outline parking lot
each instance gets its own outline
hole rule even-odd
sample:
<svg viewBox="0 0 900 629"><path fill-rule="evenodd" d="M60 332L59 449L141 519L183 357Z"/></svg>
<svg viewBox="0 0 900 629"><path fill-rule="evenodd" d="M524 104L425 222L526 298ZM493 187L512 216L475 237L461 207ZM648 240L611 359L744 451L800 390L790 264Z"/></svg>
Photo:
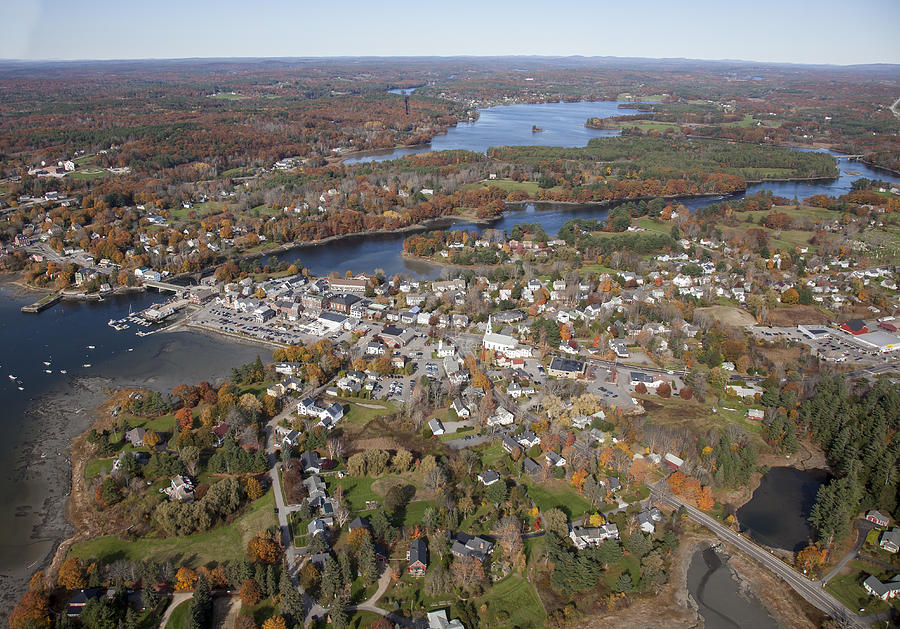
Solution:
<svg viewBox="0 0 900 629"><path fill-rule="evenodd" d="M900 357L895 353L883 354L872 348L864 347L854 341L852 335L824 326L815 326L827 332L820 338L811 338L794 327L776 327L756 326L749 328L750 332L759 338L766 341L776 341L780 340L801 343L809 347L815 355L823 356L832 361L837 360L866 365L882 365L897 361Z"/></svg>

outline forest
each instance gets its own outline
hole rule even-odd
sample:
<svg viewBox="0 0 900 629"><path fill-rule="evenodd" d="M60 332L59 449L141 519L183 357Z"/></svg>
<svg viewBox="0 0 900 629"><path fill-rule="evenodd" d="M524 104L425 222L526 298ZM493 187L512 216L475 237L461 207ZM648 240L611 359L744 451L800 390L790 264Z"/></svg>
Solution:
<svg viewBox="0 0 900 629"><path fill-rule="evenodd" d="M900 426L900 394L888 379L880 379L873 384L856 381L852 382L840 377L830 377L818 382L815 394L800 406L798 423L802 429L808 431L824 450L836 476L819 490L810 518L819 540L827 544L840 541L850 533L852 520L858 512L874 509L895 513L898 505L898 464L900 460L900 442L897 438L897 431Z"/></svg>

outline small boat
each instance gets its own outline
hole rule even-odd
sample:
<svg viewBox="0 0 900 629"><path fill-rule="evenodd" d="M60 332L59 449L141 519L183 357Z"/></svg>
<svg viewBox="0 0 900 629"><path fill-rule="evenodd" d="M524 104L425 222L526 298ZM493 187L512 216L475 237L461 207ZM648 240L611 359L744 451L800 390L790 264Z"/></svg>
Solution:
<svg viewBox="0 0 900 629"><path fill-rule="evenodd" d="M44 361L43 365L44 364L46 366L50 366L51 364L51 362Z"/></svg>
<svg viewBox="0 0 900 629"><path fill-rule="evenodd" d="M16 380L18 376L12 375L7 376L12 380Z"/></svg>
<svg viewBox="0 0 900 629"><path fill-rule="evenodd" d="M67 370L60 370L60 373L63 374L67 374Z"/></svg>
<svg viewBox="0 0 900 629"><path fill-rule="evenodd" d="M18 389L20 391L24 391L24 387L19 386Z"/></svg>
<svg viewBox="0 0 900 629"><path fill-rule="evenodd" d="M130 352L134 351L134 348L128 348L127 351Z"/></svg>
<svg viewBox="0 0 900 629"><path fill-rule="evenodd" d="M96 348L95 347L94 345L90 345L88 346L87 347L87 348L92 350Z"/></svg>
<svg viewBox="0 0 900 629"><path fill-rule="evenodd" d="M52 374L52 370L47 369L43 370L48 374Z"/></svg>
<svg viewBox="0 0 900 629"><path fill-rule="evenodd" d="M82 367L86 368L90 368L91 366L91 364L90 363L86 363L82 365L84 366Z"/></svg>

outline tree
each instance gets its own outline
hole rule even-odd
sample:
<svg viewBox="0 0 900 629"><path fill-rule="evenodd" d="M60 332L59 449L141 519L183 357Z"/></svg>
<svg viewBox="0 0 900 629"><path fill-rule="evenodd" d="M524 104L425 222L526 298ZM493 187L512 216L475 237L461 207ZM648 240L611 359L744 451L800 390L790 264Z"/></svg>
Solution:
<svg viewBox="0 0 900 629"><path fill-rule="evenodd" d="M554 533L561 538L566 538L568 535L568 519L565 513L559 509L552 508L543 513L543 522L545 530L550 533Z"/></svg>
<svg viewBox="0 0 900 629"><path fill-rule="evenodd" d="M193 415L191 409L186 407L184 407L175 412L175 419L180 430L183 432L189 431L193 426Z"/></svg>
<svg viewBox="0 0 900 629"><path fill-rule="evenodd" d="M819 570L825 563L825 551L821 549L815 543L803 549L797 553L796 562L797 567L805 573L817 574Z"/></svg>
<svg viewBox="0 0 900 629"><path fill-rule="evenodd" d="M192 601L189 610L189 621L188 625L189 629L205 629L210 626L212 619L212 600L209 583L205 574L200 574L198 577Z"/></svg>
<svg viewBox="0 0 900 629"><path fill-rule="evenodd" d="M152 449L160 443L161 439L160 435L155 431L151 429L146 431L143 438L143 444L147 446Z"/></svg>
<svg viewBox="0 0 900 629"><path fill-rule="evenodd" d="M633 585L631 576L629 572L625 570L619 577L616 583L616 591L626 593L633 591Z"/></svg>
<svg viewBox="0 0 900 629"><path fill-rule="evenodd" d="M277 615L270 618L263 623L262 629L288 629L284 618Z"/></svg>
<svg viewBox="0 0 900 629"><path fill-rule="evenodd" d="M320 583L320 601L327 603L331 602L343 586L340 567L337 560L333 556L329 556L325 563Z"/></svg>
<svg viewBox="0 0 900 629"><path fill-rule="evenodd" d="M179 453L179 458L184 465L187 473L191 476L196 476L198 469L200 454L200 449L195 446L187 446L182 448Z"/></svg>
<svg viewBox="0 0 900 629"><path fill-rule="evenodd" d="M193 590L197 582L198 576L194 570L185 566L178 569L176 574L175 589L178 591L189 591Z"/></svg>
<svg viewBox="0 0 900 629"><path fill-rule="evenodd" d="M279 606L279 611L291 625L302 624L303 618L303 599L298 590L293 584L287 571L285 569L282 573L279 585L279 593L280 597Z"/></svg>
<svg viewBox="0 0 900 629"><path fill-rule="evenodd" d="M506 499L507 495L507 487L505 482L501 479L501 480L491 484L486 489L485 495L488 500L496 505L498 505Z"/></svg>
<svg viewBox="0 0 900 629"><path fill-rule="evenodd" d="M51 623L49 600L46 591L33 589L26 592L14 607L9 617L9 623L10 629L28 629L50 627Z"/></svg>
<svg viewBox="0 0 900 629"><path fill-rule="evenodd" d="M793 288L789 288L781 294L781 302L790 305L794 305L799 303L799 294L797 290Z"/></svg>
<svg viewBox="0 0 900 629"><path fill-rule="evenodd" d="M368 584L374 583L378 577L378 571L374 545L368 532L362 539L357 552L357 566L359 571Z"/></svg>
<svg viewBox="0 0 900 629"><path fill-rule="evenodd" d="M699 494L696 499L697 507L702 510L711 510L715 505L715 501L710 486L703 486Z"/></svg>
<svg viewBox="0 0 900 629"><path fill-rule="evenodd" d="M240 596L242 604L247 607L251 607L257 604L262 598L262 591L259 585L255 579L247 579L241 584L240 591Z"/></svg>
<svg viewBox="0 0 900 629"><path fill-rule="evenodd" d="M82 589L88 586L83 566L81 560L76 557L70 557L63 562L60 566L57 578L57 585L68 590Z"/></svg>
<svg viewBox="0 0 900 629"><path fill-rule="evenodd" d="M314 589L318 585L320 578L320 572L316 565L311 563L305 563L299 574L300 585L306 590Z"/></svg>
<svg viewBox="0 0 900 629"><path fill-rule="evenodd" d="M250 561L265 564L273 564L281 557L281 549L275 541L270 536L257 535L248 543L247 552Z"/></svg>
<svg viewBox="0 0 900 629"><path fill-rule="evenodd" d="M247 479L245 490L249 499L254 501L262 497L263 491L261 484L256 478L252 477Z"/></svg>
<svg viewBox="0 0 900 629"><path fill-rule="evenodd" d="M401 448L394 454L393 461L393 466L398 473L407 472L412 462L412 455L408 450Z"/></svg>
<svg viewBox="0 0 900 629"><path fill-rule="evenodd" d="M481 562L473 557L455 557L451 566L451 575L454 585L468 592L474 592L478 590L483 582L485 577L484 568Z"/></svg>

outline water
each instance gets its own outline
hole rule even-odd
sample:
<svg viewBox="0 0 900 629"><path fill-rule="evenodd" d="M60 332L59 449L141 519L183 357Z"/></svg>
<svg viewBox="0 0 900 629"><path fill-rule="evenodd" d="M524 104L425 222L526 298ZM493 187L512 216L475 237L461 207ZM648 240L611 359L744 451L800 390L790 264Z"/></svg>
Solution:
<svg viewBox="0 0 900 629"><path fill-rule="evenodd" d="M694 554L687 574L687 583L689 591L698 605L706 629L777 629L778 625L768 614L760 602L754 598L750 599L742 595L739 584L735 579L730 569L725 565L715 549L707 548Z"/></svg>
<svg viewBox="0 0 900 629"><path fill-rule="evenodd" d="M575 147L585 146L592 137L606 137L618 135L619 130L604 130L592 129L584 126L589 117L606 118L633 112L617 108L619 104L630 104L623 101L599 101L593 102L526 104L499 106L479 110L479 119L472 122L461 122L447 130L446 134L434 137L429 145L417 147L375 151L345 160L348 164L370 161L383 161L424 152L461 149L483 153L493 146L533 145ZM542 132L532 132L532 125L541 128Z"/></svg>
<svg viewBox="0 0 900 629"><path fill-rule="evenodd" d="M61 481L48 472L26 472L26 464L48 464L54 459L67 456L68 440L86 429L94 403L104 395L88 400L71 386L74 380L88 375L112 379L117 386L132 384L169 392L180 382L194 383L204 379L214 382L230 375L230 366L254 360L257 354L270 359L271 350L196 333L180 332L138 337L135 332L144 328L133 325L124 331L114 331L106 321L127 316L130 306L135 312L165 300L166 296L151 292L106 298L103 302L63 302L39 314L22 314L19 308L36 300L35 293L23 294L11 284L0 284L0 346L4 347L0 360L0 428L5 436L0 442L0 502L7 506L0 513L0 576L18 573L51 552L59 540L40 528L49 505L44 503L49 493L68 491L49 485ZM61 400L68 421L54 427L37 425L43 416L34 412L35 405L51 397ZM51 447L54 440L65 445ZM18 383L7 376L11 374L17 376Z"/></svg>
<svg viewBox="0 0 900 629"><path fill-rule="evenodd" d="M818 489L829 477L825 470L801 470L791 467L773 467L762 477L760 486L754 492L751 500L738 510L737 517L742 529L747 531L753 540L763 545L795 552L808 545L812 531L807 520L815 500Z"/></svg>

